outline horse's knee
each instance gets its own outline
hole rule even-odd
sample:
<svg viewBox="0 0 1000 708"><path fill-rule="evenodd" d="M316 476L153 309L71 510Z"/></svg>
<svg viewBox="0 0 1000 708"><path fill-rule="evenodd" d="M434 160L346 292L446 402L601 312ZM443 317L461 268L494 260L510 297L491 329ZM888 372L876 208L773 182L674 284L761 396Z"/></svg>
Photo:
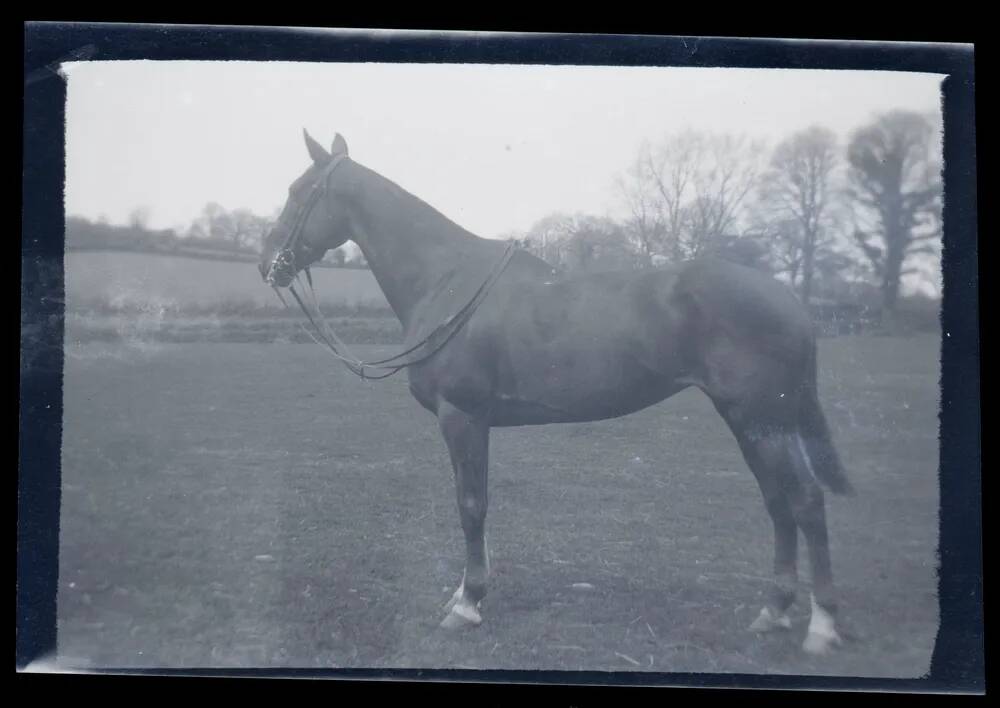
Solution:
<svg viewBox="0 0 1000 708"><path fill-rule="evenodd" d="M465 513L475 516L479 516L483 514L485 510L485 506L479 495L468 493L461 496L459 500L460 509Z"/></svg>
<svg viewBox="0 0 1000 708"><path fill-rule="evenodd" d="M478 495L471 494L461 495L458 503L460 513L464 521L475 523L481 522L485 519L486 513L486 505L484 500Z"/></svg>

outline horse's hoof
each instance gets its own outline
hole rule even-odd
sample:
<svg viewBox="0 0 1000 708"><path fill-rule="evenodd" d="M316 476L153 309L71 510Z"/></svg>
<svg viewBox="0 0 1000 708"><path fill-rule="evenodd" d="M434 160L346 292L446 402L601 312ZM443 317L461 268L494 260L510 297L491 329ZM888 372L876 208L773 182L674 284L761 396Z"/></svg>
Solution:
<svg viewBox="0 0 1000 708"><path fill-rule="evenodd" d="M786 630L791 628L791 618L786 614L776 614L768 607L764 607L758 616L750 626L749 630L753 632L762 633L778 630Z"/></svg>
<svg viewBox="0 0 1000 708"><path fill-rule="evenodd" d="M440 627L447 630L457 630L466 627L472 627L480 625L482 621L481 615L476 607L470 604L461 602L456 602L450 609L447 615L440 624Z"/></svg>
<svg viewBox="0 0 1000 708"><path fill-rule="evenodd" d="M824 655L833 649L842 645L842 640L835 631L831 634L825 634L814 632L808 633L806 638L802 645L805 652L814 655Z"/></svg>
<svg viewBox="0 0 1000 708"><path fill-rule="evenodd" d="M811 596L811 616L806 638L803 644L803 649L808 653L816 655L824 654L833 648L843 643L836 629L834 619L831 613L818 604L814 596Z"/></svg>

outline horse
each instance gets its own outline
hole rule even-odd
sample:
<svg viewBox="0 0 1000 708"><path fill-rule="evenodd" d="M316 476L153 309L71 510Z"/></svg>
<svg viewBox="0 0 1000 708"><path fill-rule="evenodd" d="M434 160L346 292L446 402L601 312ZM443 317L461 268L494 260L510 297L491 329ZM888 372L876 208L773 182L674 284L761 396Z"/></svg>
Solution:
<svg viewBox="0 0 1000 708"><path fill-rule="evenodd" d="M346 141L338 132L329 151L303 131L311 164L289 189L287 202L264 242L259 267L262 278L277 291L291 289L303 270L349 240L359 247L403 330L407 352L422 351L420 357L386 360L407 369L410 392L418 404L435 415L453 466L458 511L465 542L465 571L439 625L447 629L479 626L490 570L486 528L490 428L606 420L639 411L692 386L706 394L732 433L759 487L774 530L773 580L764 605L748 630L759 632L792 628L788 611L797 598L798 531L807 543L812 582L810 620L802 648L819 655L842 643L836 627L837 602L829 552L824 489L849 496L855 493L838 456L818 397L816 339L812 320L791 290L766 274L720 259L694 259L674 266L636 271L563 275L539 257L471 233L390 180L350 158ZM363 365L337 353L358 374L367 376Z"/></svg>

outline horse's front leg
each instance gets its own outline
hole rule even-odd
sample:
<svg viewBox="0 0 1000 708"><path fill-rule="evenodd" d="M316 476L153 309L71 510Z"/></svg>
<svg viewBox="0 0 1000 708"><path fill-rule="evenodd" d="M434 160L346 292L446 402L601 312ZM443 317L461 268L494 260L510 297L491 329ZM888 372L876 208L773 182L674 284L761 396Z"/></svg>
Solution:
<svg viewBox="0 0 1000 708"><path fill-rule="evenodd" d="M446 402L442 402L437 410L441 430L448 447L454 471L459 514L466 543L466 563L462 581L446 608L448 613L440 626L450 629L482 623L478 605L486 593L489 563L485 537L485 520L487 509L487 481L489 434L489 426L484 419L464 412Z"/></svg>

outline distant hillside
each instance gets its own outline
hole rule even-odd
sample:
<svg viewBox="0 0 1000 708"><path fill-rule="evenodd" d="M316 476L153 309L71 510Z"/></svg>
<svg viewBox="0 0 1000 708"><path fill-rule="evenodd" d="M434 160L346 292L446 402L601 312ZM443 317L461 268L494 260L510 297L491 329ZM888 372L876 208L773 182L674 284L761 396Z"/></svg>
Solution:
<svg viewBox="0 0 1000 708"><path fill-rule="evenodd" d="M271 289L264 284L256 267L256 259L222 259L216 255L192 254L180 249L172 253L99 250L66 250L65 261L66 310L204 312L253 313L258 310L273 310L281 306ZM388 305L373 275L369 270L327 267L317 271L314 277L320 303L334 311L347 309L388 310Z"/></svg>
<svg viewBox="0 0 1000 708"><path fill-rule="evenodd" d="M138 226L124 226L90 221L79 217L68 217L66 221L65 251L118 251L181 255L200 258L241 262L256 262L259 257L259 249L238 243L234 240L215 237L181 237L172 229L154 230ZM363 269L365 264L354 261L341 264L333 263L332 258L316 264L319 269L336 267L352 269Z"/></svg>

